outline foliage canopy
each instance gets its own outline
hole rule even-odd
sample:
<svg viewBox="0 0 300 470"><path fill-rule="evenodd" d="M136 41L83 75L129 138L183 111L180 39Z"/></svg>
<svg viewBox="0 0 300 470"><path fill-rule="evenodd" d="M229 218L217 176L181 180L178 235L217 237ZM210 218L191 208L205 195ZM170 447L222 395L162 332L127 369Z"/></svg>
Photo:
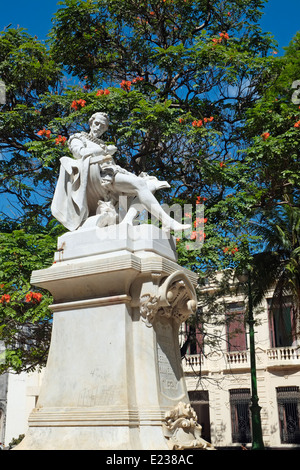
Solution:
<svg viewBox="0 0 300 470"><path fill-rule="evenodd" d="M258 23L265 0L154 0L150 2L143 0L65 0L54 17L47 46L21 29L8 29L0 33L0 76L7 86L7 101L0 108L0 195L8 195L11 202L9 210L3 208L0 243L1 247L3 295L11 295L11 301L0 304L1 334L12 353L18 351L16 360L8 363L17 370L37 365L47 348L47 340L40 341L42 351L16 346L16 335L22 325L29 321L44 328L50 317L47 307L51 301L49 294L43 292L43 302L29 306L25 296L32 291L29 280L31 271L51 263L57 236L65 230L51 217L50 206L58 174L60 157L70 154L66 142L74 132L87 129L88 117L97 110L109 113L111 124L105 139L118 147L117 163L136 174L145 171L169 182L172 191L160 193L160 202L186 204L205 203L205 242L201 252L187 249L183 240L178 243L179 262L199 272L200 280L218 269L233 267L249 261L249 253L256 249L258 237L249 227L259 214L276 209L289 191L298 205L299 155L299 130L292 125L299 117L297 106L291 102L291 81L299 68L299 38L295 38L284 58L276 58L272 52L275 46L269 35L262 32ZM261 134L270 133L265 140ZM31 344L38 344L31 338Z"/></svg>

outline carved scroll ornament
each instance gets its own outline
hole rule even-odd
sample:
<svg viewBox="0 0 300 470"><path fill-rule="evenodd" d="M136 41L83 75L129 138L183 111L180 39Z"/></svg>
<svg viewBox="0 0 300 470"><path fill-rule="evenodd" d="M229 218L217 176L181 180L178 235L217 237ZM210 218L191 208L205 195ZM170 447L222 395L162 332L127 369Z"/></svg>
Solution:
<svg viewBox="0 0 300 470"><path fill-rule="evenodd" d="M163 280L156 292L142 294L140 300L140 310L142 318L146 325L151 327L155 318L158 316L166 318L173 318L179 326L182 322L186 321L189 316L195 313L197 306L195 290L193 286L185 274L181 271L177 271Z"/></svg>
<svg viewBox="0 0 300 470"><path fill-rule="evenodd" d="M180 402L170 411L166 413L164 422L163 424L164 434L172 450L194 449L213 450L213 446L201 437L202 428L197 421L197 416L190 404L186 403Z"/></svg>

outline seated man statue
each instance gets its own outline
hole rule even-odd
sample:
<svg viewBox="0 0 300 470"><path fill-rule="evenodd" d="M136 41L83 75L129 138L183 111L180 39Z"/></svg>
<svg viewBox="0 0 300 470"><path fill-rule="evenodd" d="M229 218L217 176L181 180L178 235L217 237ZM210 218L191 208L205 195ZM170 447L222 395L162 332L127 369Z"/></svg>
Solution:
<svg viewBox="0 0 300 470"><path fill-rule="evenodd" d="M183 230L190 227L174 220L164 211L153 194L157 189L169 187L169 183L158 181L156 177L152 177L144 173L138 176L122 168L114 162L113 156L117 149L114 145L106 145L100 138L108 129L109 121L107 114L98 112L89 119L90 133L83 132L72 135L67 143L73 155L74 159L65 156L61 158L61 168L51 208L53 216L69 230L73 231L82 227L93 226L104 226L116 223L132 223L138 212L137 207L141 206L160 221L164 230ZM130 199L130 205L128 211L122 221L115 217L120 209L119 204L122 195Z"/></svg>

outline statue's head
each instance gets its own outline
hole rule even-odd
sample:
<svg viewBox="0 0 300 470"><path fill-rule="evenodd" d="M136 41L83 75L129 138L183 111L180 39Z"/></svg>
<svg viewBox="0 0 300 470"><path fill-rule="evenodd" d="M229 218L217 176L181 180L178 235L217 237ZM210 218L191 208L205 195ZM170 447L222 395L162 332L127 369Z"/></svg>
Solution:
<svg viewBox="0 0 300 470"><path fill-rule="evenodd" d="M102 112L98 112L93 114L89 120L89 122L91 133L97 137L101 136L102 134L108 130L109 124L109 118L107 114Z"/></svg>

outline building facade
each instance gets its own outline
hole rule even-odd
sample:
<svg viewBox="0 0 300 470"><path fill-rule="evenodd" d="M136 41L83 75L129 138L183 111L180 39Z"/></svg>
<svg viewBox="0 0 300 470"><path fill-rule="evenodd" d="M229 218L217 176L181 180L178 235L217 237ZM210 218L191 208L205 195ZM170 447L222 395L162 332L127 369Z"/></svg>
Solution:
<svg viewBox="0 0 300 470"><path fill-rule="evenodd" d="M43 371L28 373L24 372L20 374L8 373L0 375L0 442L7 447L11 444L14 439L17 439L27 431L28 416L36 404L43 376Z"/></svg>
<svg viewBox="0 0 300 470"><path fill-rule="evenodd" d="M219 448L228 448L246 446L251 447L251 388L250 359L248 327L245 318L244 297L228 298L226 314L228 321L209 332L210 326L203 326L206 333L222 339L223 347L218 349L207 346L201 337L202 332L194 335L194 341L187 350L183 360L186 382L192 404L198 415L198 420L203 428L203 436ZM255 344L257 384L264 444L266 448L287 449L300 448L300 344L297 335L296 315L287 298L283 311L271 310L271 291L259 308L255 316Z"/></svg>

